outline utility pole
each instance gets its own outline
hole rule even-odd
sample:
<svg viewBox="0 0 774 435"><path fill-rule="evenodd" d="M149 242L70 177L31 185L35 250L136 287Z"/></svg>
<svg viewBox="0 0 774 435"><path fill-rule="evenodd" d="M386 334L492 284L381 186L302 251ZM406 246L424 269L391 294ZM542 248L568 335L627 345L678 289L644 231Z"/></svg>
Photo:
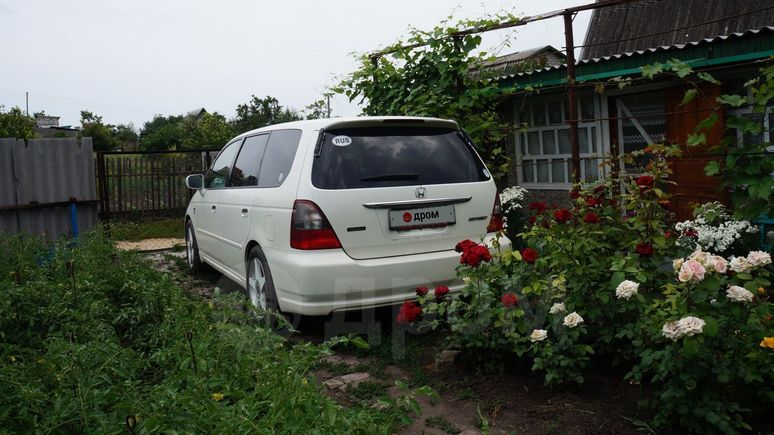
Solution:
<svg viewBox="0 0 774 435"><path fill-rule="evenodd" d="M330 94L326 94L327 106L327 118L330 118L331 114L331 110L330 101L331 96Z"/></svg>
<svg viewBox="0 0 774 435"><path fill-rule="evenodd" d="M25 92L26 108L26 114L29 118L29 92L27 91Z"/></svg>
<svg viewBox="0 0 774 435"><path fill-rule="evenodd" d="M564 21L566 45L567 77L568 110L569 112L567 121L570 126L572 183L578 183L580 180L580 162L578 120L578 108L576 90L574 45L572 23L574 13L570 12L563 14Z"/></svg>

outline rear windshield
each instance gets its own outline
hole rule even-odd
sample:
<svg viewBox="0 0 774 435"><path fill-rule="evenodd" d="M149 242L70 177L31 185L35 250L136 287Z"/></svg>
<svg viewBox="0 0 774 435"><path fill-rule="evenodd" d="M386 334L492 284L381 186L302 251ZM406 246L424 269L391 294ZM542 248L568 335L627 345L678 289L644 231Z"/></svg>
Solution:
<svg viewBox="0 0 774 435"><path fill-rule="evenodd" d="M458 131L445 128L407 127L374 127L327 130L312 169L312 182L315 187L323 189L347 189L474 182L489 180L489 174L476 154L466 143Z"/></svg>

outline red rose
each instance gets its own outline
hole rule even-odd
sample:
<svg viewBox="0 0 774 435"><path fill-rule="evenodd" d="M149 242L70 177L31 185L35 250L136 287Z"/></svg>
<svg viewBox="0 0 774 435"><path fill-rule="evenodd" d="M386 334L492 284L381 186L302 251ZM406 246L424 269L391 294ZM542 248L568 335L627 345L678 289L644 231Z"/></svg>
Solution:
<svg viewBox="0 0 774 435"><path fill-rule="evenodd" d="M419 296L423 296L427 295L428 291L428 288L426 287L419 287L417 288L416 289L416 294Z"/></svg>
<svg viewBox="0 0 774 435"><path fill-rule="evenodd" d="M636 179L636 184L639 188L642 191L646 191L654 187L654 179L652 176L648 175L643 175Z"/></svg>
<svg viewBox="0 0 774 435"><path fill-rule="evenodd" d="M672 236L672 232L670 231L666 231L664 234L665 239L670 239Z"/></svg>
<svg viewBox="0 0 774 435"><path fill-rule="evenodd" d="M592 197L588 197L585 202L586 202L587 206L592 207L594 207L602 205L603 201L599 199Z"/></svg>
<svg viewBox="0 0 774 435"><path fill-rule="evenodd" d="M464 251L459 262L462 264L465 264L472 267L477 267L482 261L485 262L491 261L492 257L488 249L484 246L478 244Z"/></svg>
<svg viewBox="0 0 774 435"><path fill-rule="evenodd" d="M605 192L606 186L604 185L599 185L594 188L594 193L598 194L598 195Z"/></svg>
<svg viewBox="0 0 774 435"><path fill-rule="evenodd" d="M569 194L569 197L574 200L574 199L578 199L580 197L580 193L578 189L572 189Z"/></svg>
<svg viewBox="0 0 774 435"><path fill-rule="evenodd" d="M691 229L690 229L683 231L683 237L694 238L698 238L698 234L695 230Z"/></svg>
<svg viewBox="0 0 774 435"><path fill-rule="evenodd" d="M412 322L416 320L422 313L422 309L417 303L409 301L405 301L401 307L398 313L396 320L398 324L407 324Z"/></svg>
<svg viewBox="0 0 774 435"><path fill-rule="evenodd" d="M536 260L539 256L539 252L536 250L532 248L525 248L520 251L523 260L527 263L532 264L534 264Z"/></svg>
<svg viewBox="0 0 774 435"><path fill-rule="evenodd" d="M518 297L513 293L506 293L501 297L501 301L504 306L508 308L515 306L518 302Z"/></svg>
<svg viewBox="0 0 774 435"><path fill-rule="evenodd" d="M536 220L537 220L536 216L531 216L528 221L530 225L531 224L535 224Z"/></svg>
<svg viewBox="0 0 774 435"><path fill-rule="evenodd" d="M572 213L568 210L564 208L560 208L562 209L559 209L554 212L554 216L555 220L559 223L565 223L571 220L573 217Z"/></svg>
<svg viewBox="0 0 774 435"><path fill-rule="evenodd" d="M455 251L461 253L465 251L471 247L476 245L478 244L474 242L471 240L467 239L458 243L455 247Z"/></svg>
<svg viewBox="0 0 774 435"><path fill-rule="evenodd" d="M598 215L594 212L588 212L583 216L583 221L586 223L598 223L600 219Z"/></svg>
<svg viewBox="0 0 774 435"><path fill-rule="evenodd" d="M530 210L534 210L538 215L547 209L547 205L543 202L531 202L528 207Z"/></svg>
<svg viewBox="0 0 774 435"><path fill-rule="evenodd" d="M636 252L641 256L652 256L654 252L653 246L649 243L644 242L639 244L638 244L635 249Z"/></svg>
<svg viewBox="0 0 774 435"><path fill-rule="evenodd" d="M445 286L438 286L437 288L436 286L434 293L437 300L441 299L449 292L449 288Z"/></svg>

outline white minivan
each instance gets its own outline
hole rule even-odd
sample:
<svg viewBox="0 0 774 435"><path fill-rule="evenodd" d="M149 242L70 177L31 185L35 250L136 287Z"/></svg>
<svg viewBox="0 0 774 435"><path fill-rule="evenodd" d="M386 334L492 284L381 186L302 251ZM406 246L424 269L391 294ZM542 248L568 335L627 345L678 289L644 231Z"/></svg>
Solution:
<svg viewBox="0 0 774 435"><path fill-rule="evenodd" d="M196 190L186 211L185 226L188 265L194 272L205 262L245 288L253 304L261 308L305 315L323 315L338 311L398 304L415 296L416 287L447 286L453 291L463 285L454 272L461 256L453 248L462 239L483 240L490 246L503 224L495 183L467 135L454 121L430 118L406 117L359 117L300 121L270 126L239 135L223 148L205 175L189 175L186 186ZM510 240L501 236L499 249L510 249Z"/></svg>

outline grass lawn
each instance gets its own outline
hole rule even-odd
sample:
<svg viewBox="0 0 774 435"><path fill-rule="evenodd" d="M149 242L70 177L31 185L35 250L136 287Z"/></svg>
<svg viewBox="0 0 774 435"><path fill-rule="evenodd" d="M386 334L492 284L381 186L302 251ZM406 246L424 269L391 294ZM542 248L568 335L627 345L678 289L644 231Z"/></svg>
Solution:
<svg viewBox="0 0 774 435"><path fill-rule="evenodd" d="M184 238L184 223L182 218L170 218L137 222L118 222L110 224L111 237L117 240L135 241L153 238Z"/></svg>

